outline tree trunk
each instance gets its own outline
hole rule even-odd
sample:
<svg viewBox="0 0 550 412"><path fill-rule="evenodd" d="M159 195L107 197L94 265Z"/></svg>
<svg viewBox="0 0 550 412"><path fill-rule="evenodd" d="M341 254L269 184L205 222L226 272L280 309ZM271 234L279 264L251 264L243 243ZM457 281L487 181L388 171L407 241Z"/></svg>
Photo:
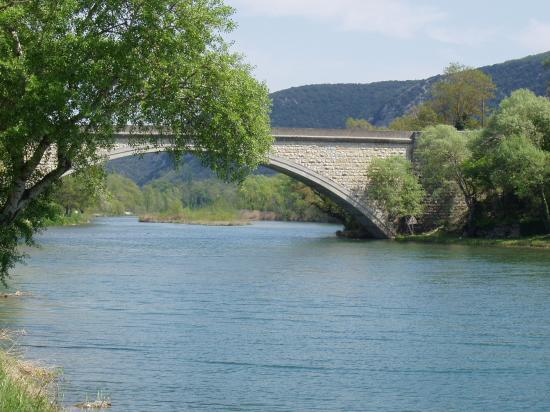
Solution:
<svg viewBox="0 0 550 412"><path fill-rule="evenodd" d="M72 165L70 159L58 157L58 167L47 174L30 188L26 188L25 181L20 180L10 194L6 203L0 208L0 228L11 226L24 211L30 203L41 195L68 171L71 169Z"/></svg>

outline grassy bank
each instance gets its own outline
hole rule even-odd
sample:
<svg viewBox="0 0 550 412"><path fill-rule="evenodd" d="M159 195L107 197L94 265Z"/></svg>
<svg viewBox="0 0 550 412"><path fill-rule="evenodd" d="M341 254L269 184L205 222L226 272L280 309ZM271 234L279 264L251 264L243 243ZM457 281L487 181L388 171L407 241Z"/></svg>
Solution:
<svg viewBox="0 0 550 412"><path fill-rule="evenodd" d="M52 391L51 389L55 382L56 374L51 371L20 360L3 351L0 351L0 412L56 412L60 410L52 400Z"/></svg>
<svg viewBox="0 0 550 412"><path fill-rule="evenodd" d="M201 225L228 226L245 225L249 223L249 220L242 217L239 210L228 209L224 209L213 207L203 207L205 208L194 209L186 208L176 213L168 214L150 214L139 216L139 221L147 223L168 223L191 224Z"/></svg>
<svg viewBox="0 0 550 412"><path fill-rule="evenodd" d="M550 235L543 235L518 238L497 239L477 238L473 238L463 237L439 231L435 231L427 234L404 236L400 236L395 240L402 242L413 242L439 244L456 244L470 246L493 246L527 248L550 249Z"/></svg>
<svg viewBox="0 0 550 412"><path fill-rule="evenodd" d="M74 213L68 216L66 215L59 215L52 219L45 220L45 227L68 226L75 226L87 224L92 220L92 216L88 214L84 213L85 214L79 213Z"/></svg>

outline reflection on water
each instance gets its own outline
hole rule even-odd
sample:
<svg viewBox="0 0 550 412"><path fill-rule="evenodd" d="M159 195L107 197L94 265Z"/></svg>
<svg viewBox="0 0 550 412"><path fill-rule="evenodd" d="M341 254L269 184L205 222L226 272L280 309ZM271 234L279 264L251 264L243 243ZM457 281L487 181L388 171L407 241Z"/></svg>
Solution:
<svg viewBox="0 0 550 412"><path fill-rule="evenodd" d="M113 411L248 410L286 411L291 410L343 411L388 410L550 410L550 253L542 251L395 244L391 242L354 242L335 239L335 226L310 224L262 223L247 227L213 227L143 224L127 219L101 219L89 227L52 229L41 237L42 249L32 250L28 265L19 267L13 282L14 288L32 292L34 296L0 301L0 326L27 330L21 341L29 357L63 367L65 400L68 405L95 395L98 390L112 394Z"/></svg>

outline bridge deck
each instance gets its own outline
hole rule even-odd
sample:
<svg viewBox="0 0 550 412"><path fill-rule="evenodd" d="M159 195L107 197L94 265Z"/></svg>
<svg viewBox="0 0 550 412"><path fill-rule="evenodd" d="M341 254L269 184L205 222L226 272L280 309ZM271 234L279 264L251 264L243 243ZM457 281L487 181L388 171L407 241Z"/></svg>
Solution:
<svg viewBox="0 0 550 412"><path fill-rule="evenodd" d="M294 140L307 141L330 142L373 143L385 143L408 144L413 142L417 132L403 131L373 131L353 129L326 129L304 128L272 128L272 134L276 141L289 141ZM122 130L115 134L116 138L122 139L130 137L147 138L153 136L158 136L170 140L170 134L166 134L162 135L159 131L154 129L137 131L132 132L131 129Z"/></svg>
<svg viewBox="0 0 550 412"><path fill-rule="evenodd" d="M330 141L339 142L352 142L356 143L367 142L377 143L379 142L402 143L410 143L414 140L416 133L407 131L374 131L351 129L324 129L302 128L272 128L272 134L277 141L300 140Z"/></svg>

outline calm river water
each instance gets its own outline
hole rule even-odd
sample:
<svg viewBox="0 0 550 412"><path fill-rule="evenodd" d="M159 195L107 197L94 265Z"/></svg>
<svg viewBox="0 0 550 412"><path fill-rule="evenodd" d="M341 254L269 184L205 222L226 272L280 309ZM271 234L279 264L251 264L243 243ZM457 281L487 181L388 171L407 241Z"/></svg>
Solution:
<svg viewBox="0 0 550 412"><path fill-rule="evenodd" d="M67 405L95 397L98 390L112 396L113 411L433 411L550 411L550 253L539 251L416 245L387 242L355 242L335 239L336 225L260 223L245 227L209 227L137 223L133 218L100 219L88 227L51 229L41 236L42 250L31 250L27 266L19 266L11 286L32 293L29 297L0 301L0 326L27 330L21 341L27 357L64 368L63 391Z"/></svg>

